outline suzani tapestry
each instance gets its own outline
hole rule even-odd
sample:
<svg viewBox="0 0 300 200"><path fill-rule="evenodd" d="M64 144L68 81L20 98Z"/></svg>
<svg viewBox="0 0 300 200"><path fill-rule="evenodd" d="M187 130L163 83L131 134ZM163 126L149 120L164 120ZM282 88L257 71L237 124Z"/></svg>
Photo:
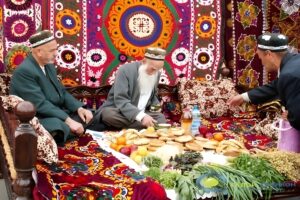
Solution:
<svg viewBox="0 0 300 200"><path fill-rule="evenodd" d="M226 20L226 42L226 59L228 67L232 68L232 73L233 79L236 84L240 86L244 89L248 89L256 87L261 83L264 82L263 78L265 73L258 58L255 54L256 52L257 40L257 36L261 34L263 30L263 26L265 17L265 5L263 1L241 0L236 1L230 0L232 1L227 1L226 8L231 17Z"/></svg>
<svg viewBox="0 0 300 200"><path fill-rule="evenodd" d="M126 62L142 59L145 47L150 46L157 46L167 49L168 53L160 82L167 84L174 84L178 75L183 75L189 79L199 78L214 79L218 78L220 65L223 60L223 28L222 23L223 7L221 1L207 0L135 0L127 1L123 0L89 1L71 1L49 0L49 29L53 31L60 45L58 49L57 62L58 69L63 78L63 84L74 85L82 84L94 87L106 84L113 84L117 68Z"/></svg>
<svg viewBox="0 0 300 200"><path fill-rule="evenodd" d="M28 40L31 35L36 32L37 29L41 28L42 24L42 0L0 0L0 72L10 72L20 64L26 56L29 51L28 44L29 46Z"/></svg>
<svg viewBox="0 0 300 200"><path fill-rule="evenodd" d="M288 36L289 36L289 44L290 46L292 51L297 52L300 48L300 36L299 32L300 28L300 1L280 0L271 0L270 3L270 7L269 24L268 28L270 32L280 32Z"/></svg>
<svg viewBox="0 0 300 200"><path fill-rule="evenodd" d="M257 37L264 32L271 32L282 33L289 36L291 50L297 52L300 47L300 35L299 37L300 20L299 13L300 1L280 0L265 0L261 1L249 0L226 0L225 11L226 19L224 19L226 24L225 45L226 49L225 54L226 65L231 69L234 82L245 90L251 89L260 85L267 83L276 78L277 74L270 74L265 71L258 57L255 55L257 42Z"/></svg>

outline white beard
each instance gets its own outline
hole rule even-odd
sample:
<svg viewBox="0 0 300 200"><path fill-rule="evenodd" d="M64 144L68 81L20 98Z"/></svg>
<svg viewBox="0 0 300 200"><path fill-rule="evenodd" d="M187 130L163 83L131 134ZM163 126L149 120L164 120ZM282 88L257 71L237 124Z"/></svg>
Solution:
<svg viewBox="0 0 300 200"><path fill-rule="evenodd" d="M154 87L157 82L157 73L159 72L152 74L154 75L148 75L146 72L147 65L143 64L139 67L139 74L138 81L140 89L140 94L146 94L151 93L154 88Z"/></svg>

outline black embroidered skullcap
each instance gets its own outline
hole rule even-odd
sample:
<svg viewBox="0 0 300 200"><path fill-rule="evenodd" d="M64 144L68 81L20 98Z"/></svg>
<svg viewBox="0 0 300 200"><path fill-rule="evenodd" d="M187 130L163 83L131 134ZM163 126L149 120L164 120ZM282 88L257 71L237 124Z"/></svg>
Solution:
<svg viewBox="0 0 300 200"><path fill-rule="evenodd" d="M282 34L278 33L264 33L258 37L258 49L265 50L269 50L273 52L277 52L286 51L288 48L288 37Z"/></svg>
<svg viewBox="0 0 300 200"><path fill-rule="evenodd" d="M163 49L158 47L149 47L145 49L145 57L149 59L156 60L164 60L166 55L166 50Z"/></svg>
<svg viewBox="0 0 300 200"><path fill-rule="evenodd" d="M32 48L34 48L40 46L49 42L55 39L52 33L48 30L43 30L41 31L40 31L36 33L29 38L29 42L30 42Z"/></svg>

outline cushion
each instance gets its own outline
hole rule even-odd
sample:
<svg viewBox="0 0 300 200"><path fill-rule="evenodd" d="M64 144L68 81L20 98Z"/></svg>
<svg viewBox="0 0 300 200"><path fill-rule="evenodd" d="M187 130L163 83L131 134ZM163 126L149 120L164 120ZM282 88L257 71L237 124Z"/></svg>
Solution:
<svg viewBox="0 0 300 200"><path fill-rule="evenodd" d="M177 92L175 96L175 93L170 93L166 94L162 94L161 96L159 96L162 109L162 111L161 111L164 115L168 122L169 123L174 125L175 127L176 125L176 124L180 123L181 115L182 113L181 108L181 104L179 100L175 97L177 94Z"/></svg>
<svg viewBox="0 0 300 200"><path fill-rule="evenodd" d="M34 117L30 122L37 135L37 159L42 160L43 160L48 163L54 163L58 161L58 152L57 145L55 141L51 135L39 122L38 118ZM24 100L19 97L14 95L10 95L8 96L1 96L3 104L4 109L8 111L12 111L15 106Z"/></svg>
<svg viewBox="0 0 300 200"><path fill-rule="evenodd" d="M199 106L202 117L209 118L219 117L226 116L231 116L236 113L240 112L240 107L229 107L226 103L230 97L238 94L235 89L234 83L229 79L216 80L210 81L188 80L182 78L179 83L179 90L178 94L182 104L182 108L188 107L192 107L194 104Z"/></svg>
<svg viewBox="0 0 300 200"><path fill-rule="evenodd" d="M9 88L11 77L13 75L6 73L0 73L0 87L1 87L0 91L0 95L9 95Z"/></svg>
<svg viewBox="0 0 300 200"><path fill-rule="evenodd" d="M258 123L254 128L257 132L263 135L269 136L271 138L275 141L279 140L278 139L278 130L274 129L272 125L272 124L278 120L280 119L277 117L273 119L269 116L271 115L267 115L267 117Z"/></svg>

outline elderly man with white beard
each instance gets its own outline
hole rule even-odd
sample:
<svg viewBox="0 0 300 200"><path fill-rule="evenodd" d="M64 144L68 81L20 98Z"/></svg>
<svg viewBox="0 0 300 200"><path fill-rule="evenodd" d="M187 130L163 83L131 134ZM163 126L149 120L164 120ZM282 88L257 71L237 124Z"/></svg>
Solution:
<svg viewBox="0 0 300 200"><path fill-rule="evenodd" d="M163 114L158 112L150 112L149 108L154 105L158 105L159 101L157 97L157 87L160 75L160 70L163 68L166 51L163 49L155 47L150 47L145 49L145 55L143 60L125 64L119 68L113 85L108 95L107 101L101 106L97 112L104 123L111 128L115 128L119 129L126 128L130 128L141 129L147 127L152 126L156 123L165 123L166 120Z"/></svg>

